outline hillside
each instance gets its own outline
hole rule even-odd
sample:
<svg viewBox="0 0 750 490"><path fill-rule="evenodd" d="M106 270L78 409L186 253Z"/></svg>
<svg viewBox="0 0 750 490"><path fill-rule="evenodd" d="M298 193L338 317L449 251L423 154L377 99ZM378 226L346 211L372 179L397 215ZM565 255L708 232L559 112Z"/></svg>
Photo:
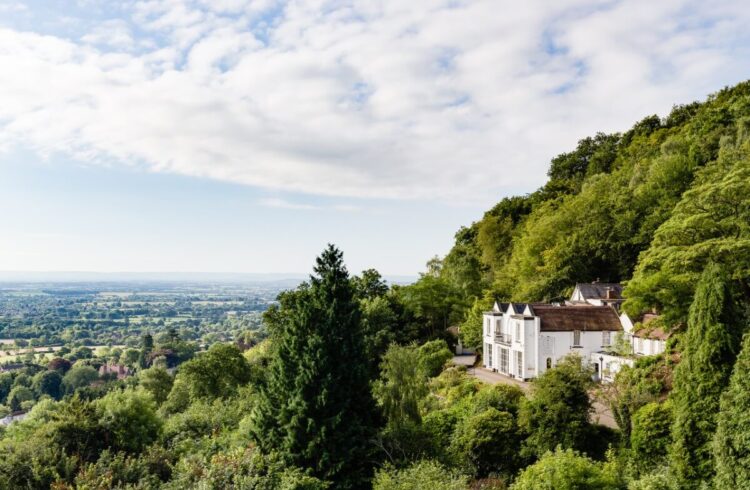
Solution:
<svg viewBox="0 0 750 490"><path fill-rule="evenodd" d="M457 231L454 246L443 260L440 275L455 291L454 320L459 320L474 298L485 304L492 298L519 301L550 301L568 296L575 282L605 281L625 283L626 310L634 316L655 308L675 323L685 321L697 276L708 261L724 262L742 295L749 297L748 276L750 269L750 208L747 197L750 192L750 81L709 96L706 101L676 106L666 118L647 116L623 134L599 134L580 140L576 148L552 159L548 172L549 182L532 194L502 199L478 221Z"/></svg>

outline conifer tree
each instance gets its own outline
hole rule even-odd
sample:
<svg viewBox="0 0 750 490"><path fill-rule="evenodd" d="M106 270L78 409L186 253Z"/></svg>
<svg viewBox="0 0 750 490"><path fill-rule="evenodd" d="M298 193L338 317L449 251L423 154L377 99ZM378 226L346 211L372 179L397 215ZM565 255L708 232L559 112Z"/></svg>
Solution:
<svg viewBox="0 0 750 490"><path fill-rule="evenodd" d="M280 297L280 307L272 310L268 317L275 351L269 370L269 379L261 391L258 407L254 413L253 435L263 452L277 452L287 464L309 470L315 476L335 483L336 488L361 488L370 474L372 463L369 456L371 442L374 431L374 403L370 391L367 360L364 354L363 336L358 305L348 273L344 265L342 252L330 244L318 259L309 283Z"/></svg>
<svg viewBox="0 0 750 490"><path fill-rule="evenodd" d="M675 371L673 398L674 406L673 444L671 450L671 462L674 472L680 480L681 488L697 488L704 482L711 479L714 471L714 462L711 449L711 442L714 435L721 394L728 384L731 371L739 346L740 332L739 323L726 275L720 266L712 263L706 267L697 285L693 302L690 308L685 343L680 362Z"/></svg>
<svg viewBox="0 0 750 490"><path fill-rule="evenodd" d="M718 416L717 432L714 441L714 455L716 463L716 475L714 481L714 488L750 488L750 412L748 408L750 404L750 335L746 335L741 352L735 364L729 387L722 396L721 403L721 409Z"/></svg>

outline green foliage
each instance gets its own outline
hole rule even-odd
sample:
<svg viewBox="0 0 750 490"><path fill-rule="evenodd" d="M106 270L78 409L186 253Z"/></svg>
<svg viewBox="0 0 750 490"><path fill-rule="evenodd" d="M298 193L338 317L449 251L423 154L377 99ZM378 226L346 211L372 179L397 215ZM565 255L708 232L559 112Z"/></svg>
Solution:
<svg viewBox="0 0 750 490"><path fill-rule="evenodd" d="M619 477L602 464L580 455L571 449L563 450L559 448L552 452L548 452L542 456L540 460L523 470L510 488L512 490L618 490L626 488Z"/></svg>
<svg viewBox="0 0 750 490"><path fill-rule="evenodd" d="M425 343L418 348L419 366L427 377L435 377L441 373L447 361L453 357L453 354L444 340L433 340Z"/></svg>
<svg viewBox="0 0 750 490"><path fill-rule="evenodd" d="M174 380L170 374L163 368L157 367L154 367L138 372L138 380L140 385L151 394L156 403L160 405L166 400L172 388Z"/></svg>
<svg viewBox="0 0 750 490"><path fill-rule="evenodd" d="M580 357L570 355L533 381L532 397L522 404L519 415L519 423L528 435L524 445L525 452L539 457L559 446L563 448L584 449L587 445L587 437L590 432L589 415L591 407L588 390L592 383L590 370L583 368Z"/></svg>
<svg viewBox="0 0 750 490"><path fill-rule="evenodd" d="M674 480L665 469L661 469L643 476L636 480L631 481L628 485L628 490L679 490Z"/></svg>
<svg viewBox="0 0 750 490"><path fill-rule="evenodd" d="M428 391L426 371L421 367L422 361L421 351L414 346L399 346L393 343L384 356L381 366L381 377L373 384L373 394L385 417L389 426L394 427L400 427L409 423L419 424L421 420L419 409L420 402Z"/></svg>
<svg viewBox="0 0 750 490"><path fill-rule="evenodd" d="M400 470L389 468L378 471L373 482L373 490L421 490L425 489L436 490L468 490L468 482L465 477L452 472L435 462L429 461L422 461L414 464L408 468Z"/></svg>
<svg viewBox="0 0 750 490"><path fill-rule="evenodd" d="M84 366L74 366L67 372L63 378L63 385L65 392L69 394L80 388L83 388L88 386L99 378L97 370L90 366Z"/></svg>
<svg viewBox="0 0 750 490"><path fill-rule="evenodd" d="M750 83L746 82L722 91L703 103L677 107L664 121L653 115L645 118L624 134L602 134L582 139L574 150L553 158L549 172L550 179L541 189L529 195L503 199L479 221L456 232L455 245L430 276L414 289L423 289L422 301L410 301L439 319L465 313L475 299L484 297L487 291L504 300L533 301L563 299L574 284L599 278L612 282L627 280L637 271L627 290L629 309L634 316L653 307L680 307L664 313L678 318L686 313L695 281L708 259L728 264L734 279L747 287L748 257L748 187L748 127ZM443 287L440 297L429 298L428 291L436 292Z"/></svg>
<svg viewBox="0 0 750 490"><path fill-rule="evenodd" d="M454 322L460 321L463 315L463 301L459 289L440 273L442 264L434 265L432 273L423 274L417 282L400 289L401 298L407 309L412 312L424 327L423 337L434 338L443 332Z"/></svg>
<svg viewBox="0 0 750 490"><path fill-rule="evenodd" d="M39 438L31 438L20 444L7 441L0 442L0 490L34 489L51 488L52 484L62 479L70 479L75 472L76 458L68 456L57 447L49 445L46 440Z"/></svg>
<svg viewBox="0 0 750 490"><path fill-rule="evenodd" d="M498 385L483 386L474 396L471 400L471 406L474 413L480 413L490 408L516 415L522 402L525 398L524 393L520 388L514 385L504 384L496 384Z"/></svg>
<svg viewBox="0 0 750 490"><path fill-rule="evenodd" d="M177 377L189 394L190 400L203 399L213 400L212 399L230 396L237 392L238 388L248 382L250 378L250 368L247 362L237 347L232 344L215 344L206 352L201 354L180 366Z"/></svg>
<svg viewBox="0 0 750 490"><path fill-rule="evenodd" d="M682 197L669 218L657 230L650 248L643 255L625 293L630 299L625 306L633 313L656 307L666 312L675 321L684 321L692 294L703 269L711 262L721 263L729 273L731 279L735 280L747 291L750 272L750 202L747 198L750 193L750 134L747 130L750 119L743 119L738 123L735 138L724 138L718 159L699 171L694 184Z"/></svg>
<svg viewBox="0 0 750 490"><path fill-rule="evenodd" d="M667 380L671 375L671 369L666 364L664 358L648 357L638 359L634 367L623 366L617 374L613 383L603 386L601 390L604 399L608 401L609 407L627 443L630 437L633 415L643 406L657 399L663 392L667 391Z"/></svg>
<svg viewBox="0 0 750 490"><path fill-rule="evenodd" d="M719 265L709 264L703 273L697 286L694 301L690 308L685 346L675 373L672 396L674 403L673 447L671 453L672 468L685 488L695 488L712 477L714 464L711 449L711 440L716 429L716 417L719 410L720 395L728 384L732 366L738 351L741 334L739 322L726 275Z"/></svg>
<svg viewBox="0 0 750 490"><path fill-rule="evenodd" d="M366 356L371 362L372 377L377 377L378 363L388 349L389 345L399 340L399 329L402 323L392 304L393 298L381 295L360 300L362 315L362 326Z"/></svg>
<svg viewBox="0 0 750 490"><path fill-rule="evenodd" d="M462 463L462 467L471 468L475 476L486 476L492 473L499 473L509 477L519 465L519 450L521 443L521 438L515 419L511 413L499 411L494 408L488 408L480 413L466 418L456 427L451 447L451 451L458 461Z"/></svg>
<svg viewBox="0 0 750 490"><path fill-rule="evenodd" d="M330 245L317 260L310 283L280 297L280 308L272 313L270 329L275 355L269 367L268 383L261 387L253 434L262 450L266 452L277 452L288 465L310 469L315 477L336 482L337 488L353 488L363 485L370 471L370 438L374 435L375 405L369 386L369 367L365 357L359 306L340 251Z"/></svg>
<svg viewBox="0 0 750 490"><path fill-rule="evenodd" d="M748 409L750 405L750 335L746 335L743 344L742 350L735 364L729 387L722 395L720 409L717 419L717 428L713 443L713 451L716 462L716 474L714 481L714 488L745 488L750 486L750 413Z"/></svg>
<svg viewBox="0 0 750 490"><path fill-rule="evenodd" d="M25 386L19 385L12 388L7 397L7 403L9 407L13 412L21 410L23 403L34 399L34 392L29 388Z"/></svg>
<svg viewBox="0 0 750 490"><path fill-rule="evenodd" d="M652 402L642 406L632 417L632 431L630 440L633 453L633 458L641 471L650 470L664 463L666 459L671 439L672 411L670 402L662 403Z"/></svg>
<svg viewBox="0 0 750 490"><path fill-rule="evenodd" d="M63 377L56 371L42 371L33 376L32 386L38 397L46 395L54 399L60 399L63 393L62 386Z"/></svg>
<svg viewBox="0 0 750 490"><path fill-rule="evenodd" d="M123 391L112 391L94 403L99 417L99 422L104 430L108 446L114 450L136 453L152 443L159 437L163 422L156 413L156 404L152 396L147 391L130 389Z"/></svg>
<svg viewBox="0 0 750 490"><path fill-rule="evenodd" d="M135 456L124 453L113 453L109 450L104 450L96 462L84 466L75 477L75 487L81 489L99 489L124 488L155 489L161 488L162 484L172 476L172 459L170 454L157 446L146 448L142 454Z"/></svg>
<svg viewBox="0 0 750 490"><path fill-rule="evenodd" d="M369 269L362 272L360 276L354 276L352 279L352 283L355 290L355 294L362 299L367 299L371 300L386 295L389 289L387 284L377 270L373 269Z"/></svg>
<svg viewBox="0 0 750 490"><path fill-rule="evenodd" d="M483 312L492 307L492 300L482 300L476 299L466 314L466 317L460 326L460 336L463 346L471 349L480 350L483 345Z"/></svg>

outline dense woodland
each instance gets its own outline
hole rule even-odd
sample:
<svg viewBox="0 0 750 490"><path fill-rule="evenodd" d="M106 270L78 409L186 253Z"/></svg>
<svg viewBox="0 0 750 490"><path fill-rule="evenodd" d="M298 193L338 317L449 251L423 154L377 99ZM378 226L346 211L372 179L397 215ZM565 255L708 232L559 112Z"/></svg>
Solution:
<svg viewBox="0 0 750 490"><path fill-rule="evenodd" d="M168 488L444 490L484 489L624 489L641 490L750 488L750 336L746 336L750 298L750 81L712 95L706 102L676 107L666 118L648 116L624 134L596 134L551 161L548 184L530 195L503 199L477 222L458 231L454 247L445 257L429 260L426 271L412 286L388 286L375 270L349 276L341 252L331 245L318 258L309 281L282 294L263 316L268 338L246 350L247 343L217 342L205 351L175 331L157 341L144 334L137 348L136 375L122 380L104 379L91 372L91 358L59 359L4 374L0 386L19 405L34 400L28 416L0 432L0 488ZM481 314L494 300L553 301L566 297L575 283L598 279L625 283L626 311L636 320L648 311L660 314L654 325L673 332L666 354L640 358L633 369L623 368L612 385L596 387L581 360L572 356L534 381L529 394L510 385L487 386L451 364L446 328L460 324L463 343L480 347ZM593 395L609 403L620 430L598 426L590 416ZM185 355L168 363L157 354L164 341L183 345Z"/></svg>

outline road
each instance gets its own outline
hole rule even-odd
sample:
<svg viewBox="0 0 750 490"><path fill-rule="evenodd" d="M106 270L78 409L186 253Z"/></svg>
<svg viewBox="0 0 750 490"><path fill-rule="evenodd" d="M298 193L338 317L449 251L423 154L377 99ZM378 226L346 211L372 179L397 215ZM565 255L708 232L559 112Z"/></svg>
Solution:
<svg viewBox="0 0 750 490"><path fill-rule="evenodd" d="M500 383L517 386L526 392L530 392L531 384L527 382L523 382L518 380L481 367L473 367L472 364L474 359L474 355L462 355L453 357L453 364L467 366L467 372L471 375L483 382L490 384L496 384ZM593 410L591 417L591 421L614 429L619 429L609 408L595 398L592 404Z"/></svg>

